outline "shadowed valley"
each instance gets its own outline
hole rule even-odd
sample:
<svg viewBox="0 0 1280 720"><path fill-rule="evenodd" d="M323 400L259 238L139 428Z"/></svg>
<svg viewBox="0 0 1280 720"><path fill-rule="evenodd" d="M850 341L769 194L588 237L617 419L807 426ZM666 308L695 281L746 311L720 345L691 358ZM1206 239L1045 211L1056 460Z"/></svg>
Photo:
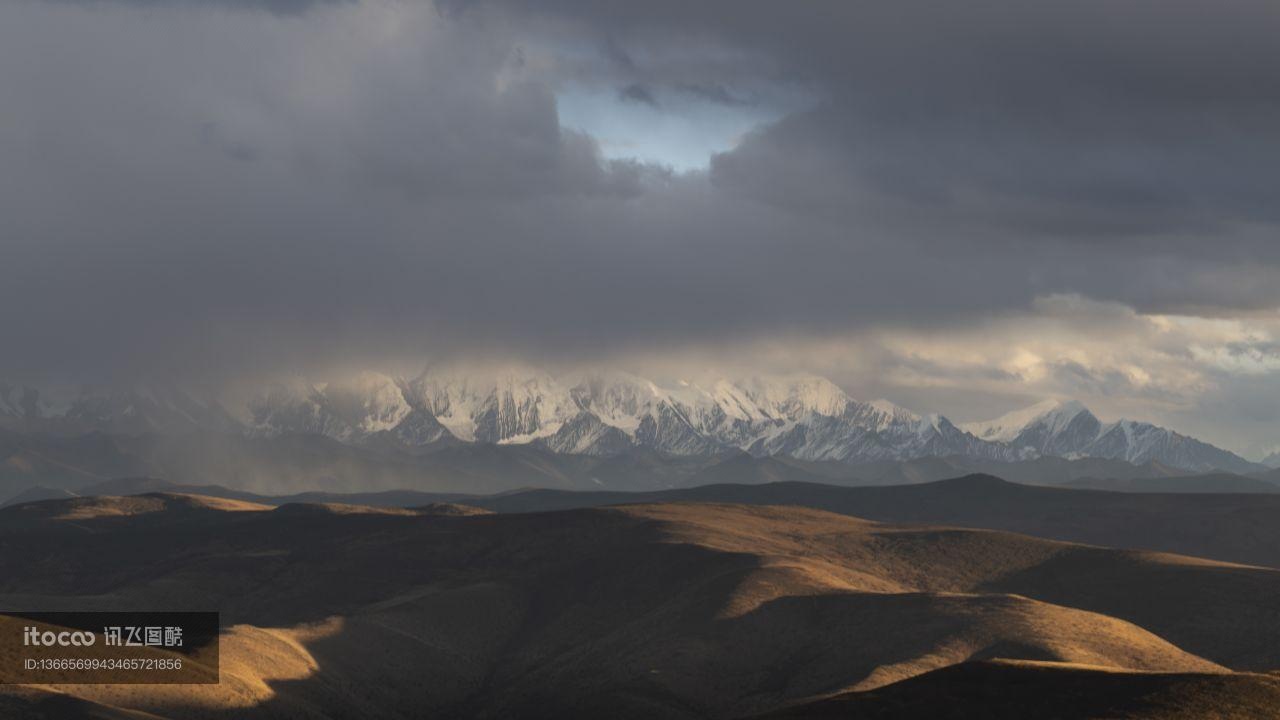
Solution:
<svg viewBox="0 0 1280 720"><path fill-rule="evenodd" d="M696 503L666 503L514 514L487 514L455 504L413 509L298 503L275 505L191 495L157 494L39 501L0 510L0 602L11 609L220 609L224 623L222 682L214 686L75 686L6 689L4 703L34 715L47 707L68 715L185 718L276 717L608 717L733 718L771 712L842 693L889 692L902 682L930 682L929 672L997 658L1109 668L1098 683L1134 673L1172 673L1210 684L1256 677L1223 673L1280 668L1280 615L1272 601L1280 592L1280 571L1158 553L1105 549L992 531L921 525L888 525L807 508ZM1066 670L1050 669L1050 686Z"/></svg>

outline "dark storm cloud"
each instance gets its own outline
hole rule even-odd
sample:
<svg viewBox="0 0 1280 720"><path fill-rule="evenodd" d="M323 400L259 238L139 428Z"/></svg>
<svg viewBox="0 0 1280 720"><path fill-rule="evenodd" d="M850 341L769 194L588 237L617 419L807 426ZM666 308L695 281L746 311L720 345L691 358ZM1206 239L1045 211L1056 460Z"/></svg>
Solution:
<svg viewBox="0 0 1280 720"><path fill-rule="evenodd" d="M1280 247L1275 241L1280 209L1280 47L1271 40L1280 25L1280 6L1246 0L1218 4L1149 2L889 4L817 3L779 13L771 3L561 3L555 4L565 22L582 24L632 47L669 48L715 38L726 47L766 54L778 64L777 76L816 86L823 102L752 135L738 149L714 158L710 177L717 187L811 217L823 216L856 232L918 243L923 253L1003 253L1026 260L1028 277L1049 287L1117 299L1151 311L1219 312L1231 308L1274 308L1280 300L1275 273Z"/></svg>
<svg viewBox="0 0 1280 720"><path fill-rule="evenodd" d="M150 8L188 6L198 8L223 8L237 10L259 11L283 15L297 15L305 12L313 7L352 2L357 0L51 0L51 2L83 5L87 6L121 4L128 4Z"/></svg>
<svg viewBox="0 0 1280 720"><path fill-rule="evenodd" d="M741 97L729 91L724 85L712 83L679 83L674 87L679 91L710 102L731 107L748 106L755 104L752 100Z"/></svg>
<svg viewBox="0 0 1280 720"><path fill-rule="evenodd" d="M646 85L639 83L632 83L619 90L619 96L623 101L643 104L654 108L658 108L658 103L652 92Z"/></svg>
<svg viewBox="0 0 1280 720"><path fill-rule="evenodd" d="M1224 314L1280 305L1275 236L1280 205L1280 9L1263 2L902 3L650 2L451 3L442 7L386 2L178 3L87 0L0 7L0 226L7 272L0 294L7 372L161 369L207 372L339 356L365 358L471 346L581 356L639 347L652 350L771 333L840 333L875 325L948 326L1030 307L1038 295L1074 293L1148 309ZM650 112L669 90L728 109L799 88L816 100L710 160L707 172L682 175L642 162L605 161L593 137L561 127L556 100L568 80L617 89ZM274 12L200 12L198 5Z"/></svg>
<svg viewBox="0 0 1280 720"><path fill-rule="evenodd" d="M1122 2L844 3L810 3L781 12L775 3L552 3L562 17L634 47L667 48L712 37L729 47L769 54L792 76L815 84L826 97L822 106L766 129L713 165L715 182L803 212L827 212L848 223L870 216L897 218L920 234L935 233L1074 239L1157 237L1160 243L1203 244L1206 237L1235 239L1244 225L1280 220L1276 171L1280 157L1280 47L1273 40L1280 18L1276 4L1243 0L1215 3ZM1238 240L1260 250L1272 243L1245 237Z"/></svg>

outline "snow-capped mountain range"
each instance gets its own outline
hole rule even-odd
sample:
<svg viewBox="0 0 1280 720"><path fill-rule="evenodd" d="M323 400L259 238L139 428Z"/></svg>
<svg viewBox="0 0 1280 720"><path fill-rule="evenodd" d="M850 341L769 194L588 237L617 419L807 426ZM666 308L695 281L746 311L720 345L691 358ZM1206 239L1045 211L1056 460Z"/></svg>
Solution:
<svg viewBox="0 0 1280 720"><path fill-rule="evenodd" d="M919 415L887 401L858 402L825 378L806 375L660 383L620 371L590 371L558 376L525 367L489 368L432 368L413 378L365 372L340 382L321 383L298 379L272 384L237 404L187 389L149 387L60 390L0 383L0 422L13 429L138 434L214 430L265 438L302 434L322 435L350 444L387 444L420 450L439 443L532 444L557 453L610 456L638 446L681 457L743 450L757 456L783 455L810 461L862 462L960 455L1007 462L1047 456L1119 459L1139 464L1153 461L1191 471L1221 470L1246 472L1259 467L1227 451L1148 423L1125 420L1104 424L1078 402L1053 400L985 422L957 425L937 414Z"/></svg>
<svg viewBox="0 0 1280 720"><path fill-rule="evenodd" d="M963 429L984 440L1030 451L1038 455L1071 458L1093 457L1126 461L1135 464L1158 462L1172 467L1197 471L1219 470L1246 472L1260 468L1230 452L1195 439L1152 424L1124 419L1105 424L1077 401L1048 400L1028 408L1010 413L991 421L963 424Z"/></svg>

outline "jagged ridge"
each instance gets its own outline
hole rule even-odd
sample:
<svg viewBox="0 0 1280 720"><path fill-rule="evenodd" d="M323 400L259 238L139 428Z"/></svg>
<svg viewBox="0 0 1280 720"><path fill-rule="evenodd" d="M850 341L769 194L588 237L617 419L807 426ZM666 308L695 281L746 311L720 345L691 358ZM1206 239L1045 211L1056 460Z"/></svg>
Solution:
<svg viewBox="0 0 1280 720"><path fill-rule="evenodd" d="M63 396L24 386L0 385L0 421L26 429L75 429L137 434L208 429L260 437L315 434L354 444L387 442L416 450L446 441L509 444L537 444L557 453L613 456L636 446L678 456L703 456L736 451L817 461L865 462L959 455L998 461L1025 460L1043 456L1106 458L1136 463L1156 462L1191 471L1249 472L1261 468L1227 451L1152 424L1127 420L1104 424L1079 402L1048 401L988 422L957 425L941 415L920 415L883 400L858 402L825 378L803 375L658 383L632 374L613 371L581 372L559 377L535 369L513 366L497 368L432 367L412 379L365 372L339 383L317 383L299 379L272 384L239 406L228 407L204 394L174 387L82 392Z"/></svg>

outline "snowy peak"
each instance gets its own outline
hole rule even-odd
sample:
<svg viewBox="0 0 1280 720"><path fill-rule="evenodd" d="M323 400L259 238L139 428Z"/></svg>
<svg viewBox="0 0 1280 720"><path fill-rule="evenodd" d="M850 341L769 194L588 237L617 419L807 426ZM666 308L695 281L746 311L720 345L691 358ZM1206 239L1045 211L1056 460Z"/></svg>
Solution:
<svg viewBox="0 0 1280 720"><path fill-rule="evenodd" d="M1201 472L1215 470L1246 472L1256 469L1252 464L1227 451L1149 423L1122 420L1105 425L1086 408L1076 401L1048 400L1021 410L1012 412L994 420L962 426L975 436L987 441L1003 444L1017 451L1039 455L1071 458L1090 457L1120 460L1137 464L1156 462L1191 471Z"/></svg>
<svg viewBox="0 0 1280 720"><path fill-rule="evenodd" d="M830 417L842 415L853 401L843 390L825 378L808 375L790 376L757 376L742 381L739 386L747 399L759 409L760 414L770 418L795 420L809 413Z"/></svg>
<svg viewBox="0 0 1280 720"><path fill-rule="evenodd" d="M846 411L853 420L863 427L880 432L899 425L918 425L925 419L913 412L884 399L879 399L864 403L858 403L847 407ZM936 418L928 419L928 425L934 425Z"/></svg>
<svg viewBox="0 0 1280 720"><path fill-rule="evenodd" d="M38 391L28 386L0 383L0 418L15 420L40 417L39 398Z"/></svg>
<svg viewBox="0 0 1280 720"><path fill-rule="evenodd" d="M616 427L604 423L594 414L588 411L582 411L571 420L561 425L555 433L538 441L545 447L557 453L584 455L613 455L624 451L634 445L631 437Z"/></svg>
<svg viewBox="0 0 1280 720"><path fill-rule="evenodd" d="M314 385L301 378L292 378L287 380L274 382L248 402L249 418L249 431L255 435L265 437L293 434L319 434L346 440L351 440L355 430L331 411L324 393L325 385Z"/></svg>
<svg viewBox="0 0 1280 720"><path fill-rule="evenodd" d="M18 429L72 433L96 431L133 435L160 432L187 432L202 428L223 431L234 430L239 425L214 398L194 389L173 385L148 385L138 384L109 388L58 386L37 386L0 383L0 422Z"/></svg>
<svg viewBox="0 0 1280 720"><path fill-rule="evenodd" d="M500 367L492 369L429 369L405 385L408 401L413 407L429 413L455 437L465 441L493 443L527 442L553 434L565 422L577 414L578 408L570 393L550 375L522 367Z"/></svg>
<svg viewBox="0 0 1280 720"><path fill-rule="evenodd" d="M411 412L411 408L405 399L403 391L397 381L389 376L371 372L363 372L343 383L327 384L323 390L323 396L329 410L340 418L356 432L366 434L393 429Z"/></svg>
<svg viewBox="0 0 1280 720"><path fill-rule="evenodd" d="M1001 443L1020 451L1049 456L1075 457L1086 455L1088 446L1095 442L1103 430L1102 424L1090 411L1077 401L1050 399L1020 410L1014 411L990 421L966 424L962 427L977 437L987 441Z"/></svg>
<svg viewBox="0 0 1280 720"><path fill-rule="evenodd" d="M651 381L628 373L596 371L568 377L565 383L570 385L569 395L579 409L590 412L603 423L632 434L638 427L642 417L652 414L656 405L670 399L668 394Z"/></svg>
<svg viewBox="0 0 1280 720"><path fill-rule="evenodd" d="M786 455L803 460L861 462L961 455L1000 461L1031 459L1042 456L1107 458L1139 463L1155 461L1192 471L1219 470L1247 472L1260 468L1226 451L1152 424L1125 420L1105 425L1080 403L1068 400L1048 400L990 421L957 426L938 414L918 414L885 400L858 402L829 380L810 375L736 377L716 376L662 382L611 369L555 376L535 368L513 366L433 366L409 379L369 371L323 382L298 377L273 383L228 406L199 393L170 386L137 386L120 389L82 389L60 394L15 384L0 384L0 424L22 430L142 434L212 430L264 437L315 433L346 443L416 449L447 441L499 444L532 444L560 454L614 455L636 447L667 454L691 456L745 451L756 456Z"/></svg>
<svg viewBox="0 0 1280 720"><path fill-rule="evenodd" d="M961 424L961 428L981 439L999 442L1012 442L1028 428L1038 425L1045 427L1051 433L1060 431L1080 414L1089 412L1082 404L1073 400L1048 399L1023 409L1010 412L993 420Z"/></svg>
<svg viewBox="0 0 1280 720"><path fill-rule="evenodd" d="M1257 466L1230 452L1168 429L1144 422L1121 420L1102 428L1096 440L1082 450L1086 456L1123 460L1137 464L1155 461L1183 469L1199 472L1222 470L1230 472L1246 473L1258 470Z"/></svg>

